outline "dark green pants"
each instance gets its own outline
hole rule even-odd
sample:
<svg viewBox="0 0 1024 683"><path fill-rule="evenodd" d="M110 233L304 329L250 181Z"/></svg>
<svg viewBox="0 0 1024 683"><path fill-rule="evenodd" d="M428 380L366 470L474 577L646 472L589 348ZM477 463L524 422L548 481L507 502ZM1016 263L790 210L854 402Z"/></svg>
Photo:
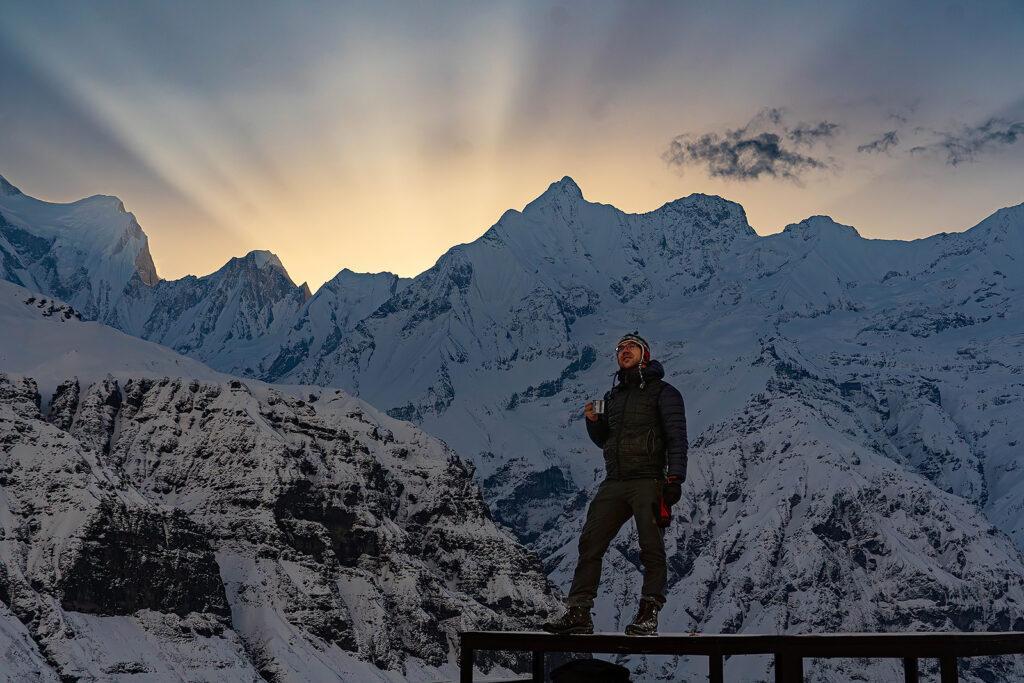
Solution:
<svg viewBox="0 0 1024 683"><path fill-rule="evenodd" d="M579 542L579 557L567 604L592 608L599 584L603 557L610 543L625 522L633 518L638 532L641 560L644 570L642 596L656 600L659 605L663 604L667 571L663 529L656 525L654 507L662 491L662 481L658 479L612 480L605 479L588 509L586 521Z"/></svg>

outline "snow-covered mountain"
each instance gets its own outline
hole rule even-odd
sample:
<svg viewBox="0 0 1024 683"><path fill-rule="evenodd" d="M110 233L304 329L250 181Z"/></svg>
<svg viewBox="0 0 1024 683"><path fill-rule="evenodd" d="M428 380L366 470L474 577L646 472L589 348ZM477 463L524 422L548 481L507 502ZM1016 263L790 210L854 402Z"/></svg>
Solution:
<svg viewBox="0 0 1024 683"><path fill-rule="evenodd" d="M128 333L157 342L229 372L240 370L251 356L258 355L267 344L276 348L310 297L307 285L296 286L275 254L267 251L254 251L241 258L233 258L216 272L202 277L189 276L176 280L163 280L151 286L135 279L125 290L117 319L105 321Z"/></svg>
<svg viewBox="0 0 1024 683"><path fill-rule="evenodd" d="M343 386L399 417L417 422L475 461L496 514L543 555L556 580L566 588L587 498L603 475L600 456L583 434L581 405L608 389L614 341L625 331L640 329L687 400L693 445L687 514L704 522L672 530L674 615L666 618L668 628L760 632L769 631L1018 628L1019 552L983 515L1020 543L1024 534L1018 448L1023 428L1010 417L1021 399L1024 269L1024 206L1003 210L969 231L910 242L868 240L823 216L810 219L769 237L756 237L739 206L715 197L691 196L646 214L631 215L583 200L576 185L566 178L520 212L509 212L477 242L457 247L361 323L335 355L295 366L294 380ZM620 540L608 568L599 626L620 629L629 617L639 583L636 541ZM700 662L670 663L656 673L669 677L700 670ZM994 560L987 579L975 573L980 555ZM908 509L891 502L909 491L916 504ZM874 680L886 680L893 672L877 662ZM1008 609L1001 615L977 611L998 604ZM877 540L882 558L867 562Z"/></svg>
<svg viewBox="0 0 1024 683"><path fill-rule="evenodd" d="M397 294L411 280L388 273L357 273L344 269L324 284L306 304L288 328L285 336L264 347L266 351L257 364L245 366L248 373L270 381L276 381L292 373L297 365L318 358L329 358L348 336L350 330L383 303Z"/></svg>
<svg viewBox="0 0 1024 683"><path fill-rule="evenodd" d="M135 218L116 197L98 195L67 204L45 202L28 196L0 176L0 278L63 299L88 318L108 322L117 321L117 310L125 289L132 282L151 287L159 280L148 247L148 240Z"/></svg>
<svg viewBox="0 0 1024 683"><path fill-rule="evenodd" d="M693 434L728 417L762 387L768 375L751 365L768 337L795 348L798 367L849 385L849 400L870 415L888 415L884 438L889 454L990 511L1002 529L1017 536L1023 519L1003 511L1006 501L1022 498L1005 471L1014 457L1013 423L978 415L979 391L1003 397L988 412L1010 404L1022 393L1011 377L1021 368L1019 299L1024 271L1013 266L1024 256L1024 206L1002 210L971 230L909 242L863 239L854 229L817 216L769 237L758 237L748 225L741 207L720 198L694 195L645 214L625 214L609 206L586 202L571 179L563 179L521 212L510 211L476 243L458 246L359 324L337 350L296 364L285 380L344 386L396 416L414 420L476 460L483 479L491 478L498 506L514 493L504 490L505 468L522 474L524 466L550 485L588 488L600 461L589 445L579 443L578 405L604 391L614 366L610 347L623 331L638 329L648 337L689 401ZM995 357L982 367L969 356L990 351ZM905 385L929 386L906 397ZM509 508L522 511L522 496Z"/></svg>
<svg viewBox="0 0 1024 683"><path fill-rule="evenodd" d="M0 283L0 326L5 332L0 359L0 628L3 634L0 670L21 680L221 680L226 681L423 680L455 677L457 632L469 628L523 628L547 616L556 604L538 560L492 521L471 472L448 447L406 422L396 421L340 391L298 386L276 388L224 376L167 349L80 318L71 307L8 283ZM497 653L479 663L501 671L523 663Z"/></svg>
<svg viewBox="0 0 1024 683"><path fill-rule="evenodd" d="M390 273L356 273L345 269L312 296L306 283L296 286L276 255L267 251L254 251L241 258L233 258L216 272L202 277L187 276L178 280L162 280L151 286L134 279L125 290L118 315L104 321L126 332L162 344L226 372L274 380L287 375L299 361L330 354L347 335L350 328L400 290L408 281Z"/></svg>
<svg viewBox="0 0 1024 683"><path fill-rule="evenodd" d="M691 436L690 474L680 512L690 519L669 532L672 599L662 627L669 630L776 631L1024 628L1021 600L1024 489L1017 447L1024 435L1014 412L1024 398L1019 378L1024 367L1021 298L1024 251L1024 205L1002 210L968 231L909 242L867 239L826 217L814 217L763 238L751 230L741 206L718 197L691 195L647 213L631 214L585 200L577 184L565 177L520 211L509 211L477 241L452 248L429 270L408 282L384 275L370 297L339 296L314 309L319 291L287 325L287 340L265 334L256 354L209 360L217 367L282 382L341 387L401 419L413 421L472 461L495 515L541 555L552 578L565 587L587 499L603 474L601 456L584 435L580 406L610 387L614 343L624 331L640 330L685 397ZM637 547L626 529L608 556L597 626L618 629L629 618L639 581ZM1012 660L975 662L964 680L1010 680L1024 676ZM658 677L697 675L704 662L636 662ZM820 663L820 680L852 672L847 663ZM767 663L754 658L741 665L752 680L765 675ZM880 661L869 668L869 680L888 680L893 671Z"/></svg>
<svg viewBox="0 0 1024 683"><path fill-rule="evenodd" d="M267 251L255 251L230 261L214 273L171 280L159 279L148 248L148 240L136 220L116 197L97 196L64 205L31 198L0 176L0 278L69 302L87 319L100 321L133 335L154 341L228 372L271 378L286 374L298 359L331 352L350 324L354 325L409 281L388 273L366 274L343 270L313 297L306 284L295 285L277 256Z"/></svg>

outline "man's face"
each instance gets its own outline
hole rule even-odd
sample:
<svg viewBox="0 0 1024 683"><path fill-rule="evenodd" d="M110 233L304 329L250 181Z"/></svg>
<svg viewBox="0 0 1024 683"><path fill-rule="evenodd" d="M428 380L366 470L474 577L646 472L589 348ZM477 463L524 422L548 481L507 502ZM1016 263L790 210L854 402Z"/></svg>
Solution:
<svg viewBox="0 0 1024 683"><path fill-rule="evenodd" d="M621 344L617 347L617 359L620 369L629 370L634 368L641 363L643 353L642 347L634 342L628 341Z"/></svg>

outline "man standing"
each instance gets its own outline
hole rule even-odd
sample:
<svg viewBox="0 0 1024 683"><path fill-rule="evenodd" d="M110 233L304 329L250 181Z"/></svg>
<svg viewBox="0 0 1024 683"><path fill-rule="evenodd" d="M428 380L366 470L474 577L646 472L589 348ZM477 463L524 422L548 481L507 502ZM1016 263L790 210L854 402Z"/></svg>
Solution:
<svg viewBox="0 0 1024 683"><path fill-rule="evenodd" d="M669 508L681 498L681 484L685 478L688 446L683 398L679 391L663 380L664 370L660 362L652 360L649 344L637 334L626 334L616 345L618 367L617 382L604 398L604 413L597 412L593 402L586 403L584 412L588 434L593 442L603 449L606 475L589 507L579 546L579 557L564 615L543 625L545 631L561 634L593 633L591 611L599 583L603 555L623 524L632 517L638 533L644 576L640 606L635 617L625 630L628 635L656 635L658 613L665 601L664 592L667 573L663 534L670 518Z"/></svg>

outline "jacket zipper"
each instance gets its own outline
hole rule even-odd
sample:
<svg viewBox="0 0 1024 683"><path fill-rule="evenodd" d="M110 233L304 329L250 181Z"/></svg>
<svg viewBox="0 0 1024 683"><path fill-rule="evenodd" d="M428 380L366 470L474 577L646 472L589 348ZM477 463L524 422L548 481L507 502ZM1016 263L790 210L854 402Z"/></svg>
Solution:
<svg viewBox="0 0 1024 683"><path fill-rule="evenodd" d="M618 479L622 479L621 462L621 443L626 424L627 416L626 408L628 407L628 403L633 390L631 386L627 391L623 404L622 421L616 443L616 462Z"/></svg>

